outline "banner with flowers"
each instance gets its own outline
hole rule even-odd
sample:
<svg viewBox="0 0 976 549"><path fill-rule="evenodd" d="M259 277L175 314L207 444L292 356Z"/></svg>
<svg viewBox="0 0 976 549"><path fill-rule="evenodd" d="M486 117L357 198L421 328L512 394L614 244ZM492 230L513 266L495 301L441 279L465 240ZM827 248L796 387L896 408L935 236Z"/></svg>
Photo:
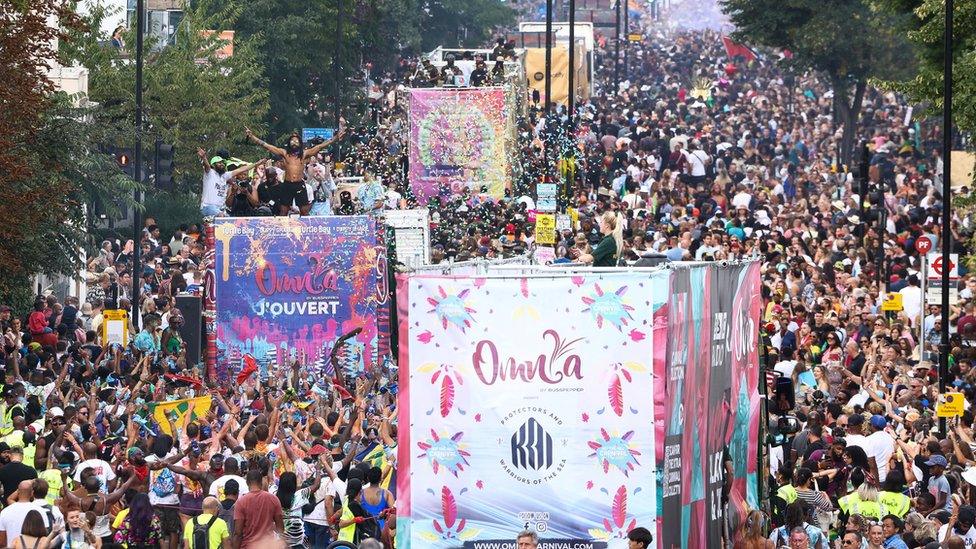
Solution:
<svg viewBox="0 0 976 549"><path fill-rule="evenodd" d="M634 273L465 277L411 275L398 277L397 303L400 320L398 470L398 548L474 548L495 540L509 546L517 533L528 525L544 540L574 547L627 547L626 532L638 525L652 528L657 516L654 465L654 403L652 305L655 286L668 287L668 273Z"/></svg>
<svg viewBox="0 0 976 549"><path fill-rule="evenodd" d="M492 197L501 198L510 178L510 166L507 143L511 131L509 125L510 118L504 88L487 88L459 89L440 88L436 89L411 89L409 95L409 180L411 189L419 204L426 205L431 198L459 193L467 187L476 195L484 186Z"/></svg>

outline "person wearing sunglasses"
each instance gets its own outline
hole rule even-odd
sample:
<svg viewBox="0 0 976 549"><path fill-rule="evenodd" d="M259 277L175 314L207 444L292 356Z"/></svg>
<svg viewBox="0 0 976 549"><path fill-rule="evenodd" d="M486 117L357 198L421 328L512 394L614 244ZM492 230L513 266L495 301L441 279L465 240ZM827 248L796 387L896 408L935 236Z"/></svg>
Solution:
<svg viewBox="0 0 976 549"><path fill-rule="evenodd" d="M845 533L842 539L838 539L835 547L839 549L863 549L867 544L867 540L862 537L860 533L851 531Z"/></svg>

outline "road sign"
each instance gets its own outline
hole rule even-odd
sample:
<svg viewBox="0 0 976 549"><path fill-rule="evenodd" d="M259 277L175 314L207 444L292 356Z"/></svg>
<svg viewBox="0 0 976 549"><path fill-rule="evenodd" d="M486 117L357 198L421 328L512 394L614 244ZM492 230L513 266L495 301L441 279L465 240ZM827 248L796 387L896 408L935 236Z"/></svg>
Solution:
<svg viewBox="0 0 976 549"><path fill-rule="evenodd" d="M556 244L556 227L555 214L547 213L536 213L535 227L536 233L535 235L537 244Z"/></svg>
<svg viewBox="0 0 976 549"><path fill-rule="evenodd" d="M921 254L927 254L932 248L932 240L922 234L915 242L914 246L916 251Z"/></svg>
<svg viewBox="0 0 976 549"><path fill-rule="evenodd" d="M628 34L628 40L631 42L641 42L643 39L642 34L638 33L632 33Z"/></svg>
<svg viewBox="0 0 976 549"><path fill-rule="evenodd" d="M930 267L928 274L928 280L941 280L943 272L943 259L941 253L929 253L927 256L927 263ZM958 254L950 254L949 271L949 280L959 280L958 266L959 258Z"/></svg>
<svg viewBox="0 0 976 549"><path fill-rule="evenodd" d="M128 312L122 308L117 310L103 310L103 321L101 326L102 332L102 342L105 344L117 343L123 347L127 345L129 336L128 329Z"/></svg>
<svg viewBox="0 0 976 549"><path fill-rule="evenodd" d="M893 311L895 312L903 310L903 295L897 292L888 292L885 300L883 301L881 309L883 311Z"/></svg>
<svg viewBox="0 0 976 549"><path fill-rule="evenodd" d="M335 134L335 128L302 128L302 142L308 146L308 142L316 137L320 137L325 140L331 139Z"/></svg>
<svg viewBox="0 0 976 549"><path fill-rule="evenodd" d="M939 396L937 406L937 417L958 417L963 415L965 398L962 393L955 392L951 392L944 395Z"/></svg>
<svg viewBox="0 0 976 549"><path fill-rule="evenodd" d="M926 289L926 301L927 305L941 305L942 294L941 285L929 285ZM949 298L950 306L954 306L958 304L959 298L958 292L960 291L955 287L949 287Z"/></svg>
<svg viewBox="0 0 976 549"><path fill-rule="evenodd" d="M557 208L557 196L558 188L556 184L552 183L540 183L536 184L537 196L536 210L543 212L555 212Z"/></svg>
<svg viewBox="0 0 976 549"><path fill-rule="evenodd" d="M942 280L942 254L938 253L931 253L926 257L926 261L929 265L929 280ZM949 254L949 280L959 280L959 254Z"/></svg>

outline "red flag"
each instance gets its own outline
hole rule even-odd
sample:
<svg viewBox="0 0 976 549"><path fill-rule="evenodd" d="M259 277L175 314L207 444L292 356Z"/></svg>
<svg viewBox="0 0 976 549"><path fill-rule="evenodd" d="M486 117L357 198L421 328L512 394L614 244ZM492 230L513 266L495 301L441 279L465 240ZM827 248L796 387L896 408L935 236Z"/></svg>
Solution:
<svg viewBox="0 0 976 549"><path fill-rule="evenodd" d="M757 59L757 55L754 50L743 44L736 43L726 36L722 36L722 41L729 58L740 57L744 58L748 62Z"/></svg>
<svg viewBox="0 0 976 549"><path fill-rule="evenodd" d="M258 368L255 358L249 354L243 356L244 367L238 375L236 379L238 385L242 384L246 380L255 372L259 369Z"/></svg>
<svg viewBox="0 0 976 549"><path fill-rule="evenodd" d="M343 400L349 400L353 399L353 395L339 382L338 377L333 379L333 383L342 401Z"/></svg>
<svg viewBox="0 0 976 549"><path fill-rule="evenodd" d="M167 373L163 375L167 379L174 381L181 381L186 382L192 384L196 386L203 386L202 380L189 376L174 374Z"/></svg>

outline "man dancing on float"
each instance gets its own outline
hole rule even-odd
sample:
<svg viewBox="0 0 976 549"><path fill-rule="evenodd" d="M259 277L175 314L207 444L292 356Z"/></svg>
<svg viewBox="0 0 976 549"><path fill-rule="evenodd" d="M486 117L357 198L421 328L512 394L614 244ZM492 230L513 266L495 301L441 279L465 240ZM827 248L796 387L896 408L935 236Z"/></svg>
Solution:
<svg viewBox="0 0 976 549"><path fill-rule="evenodd" d="M278 185L272 198L278 215L288 215L292 205L296 205L303 216L308 214L312 208L304 182L304 171L308 160L342 137L345 132L345 120L340 118L339 130L332 138L308 149L304 149L301 137L298 133L292 133L289 138L285 149L280 148L266 142L256 136L249 128L245 128L245 134L254 143L261 146L273 154L282 158L285 174L284 182Z"/></svg>

